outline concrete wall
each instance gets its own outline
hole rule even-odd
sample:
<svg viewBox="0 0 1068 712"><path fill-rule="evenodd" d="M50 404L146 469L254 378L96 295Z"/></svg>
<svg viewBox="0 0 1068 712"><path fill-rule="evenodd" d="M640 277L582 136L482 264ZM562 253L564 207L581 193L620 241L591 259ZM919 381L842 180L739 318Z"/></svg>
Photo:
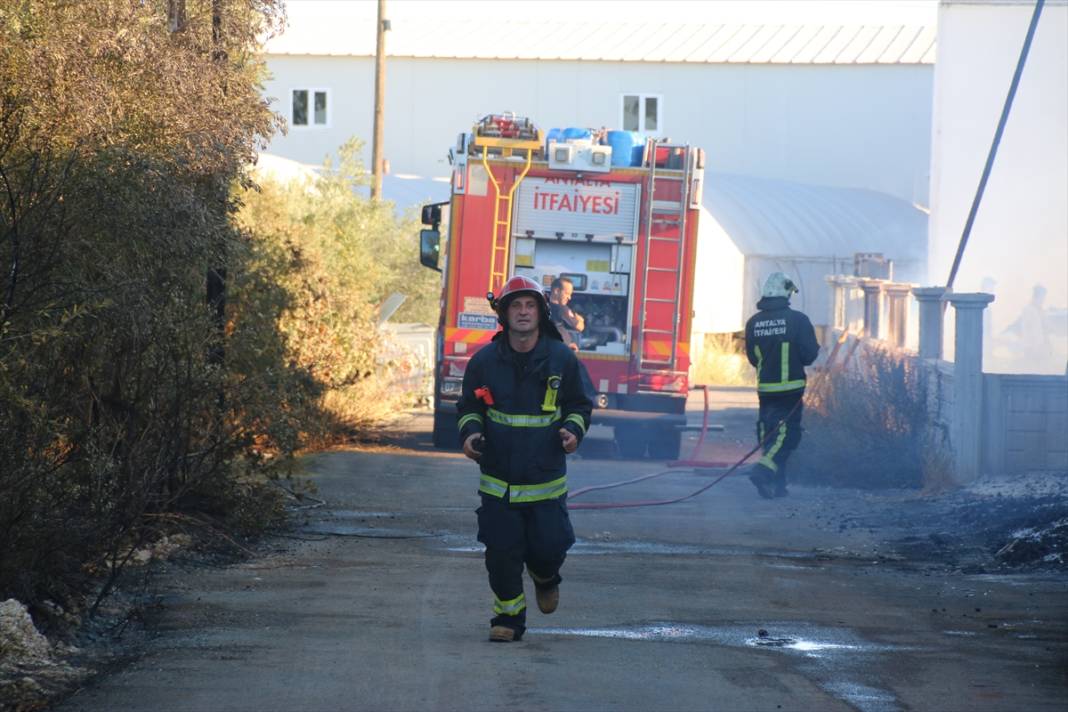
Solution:
<svg viewBox="0 0 1068 712"><path fill-rule="evenodd" d="M389 60L385 110L387 118L385 154L393 172L433 176L449 175L445 154L457 136L483 114L510 110L533 117L541 126L619 126L622 93L654 93L662 96L662 124L665 135L700 145L709 153L710 170L836 186L868 188L927 205L933 67L929 65L731 65L550 61L500 61L396 58ZM265 92L288 117L290 90L295 87L328 88L331 92L331 125L326 128L300 128L272 141L268 152L313 164L350 136L370 139L372 125L373 67L372 58L269 55L266 60L273 75L265 84Z"/></svg>
<svg viewBox="0 0 1068 712"><path fill-rule="evenodd" d="M419 403L429 403L433 397L433 370L435 355L435 327L420 324L387 322L379 327L383 338L378 366L386 372L392 388L407 392Z"/></svg>
<svg viewBox="0 0 1068 712"><path fill-rule="evenodd" d="M989 308L987 332L987 370L1063 374L1068 356L1068 92L1068 2L1049 0L1045 5L995 163L954 288L959 291L988 291L997 297ZM1034 7L1034 2L946 2L940 6L938 48L934 87L929 265L929 283L945 283L985 162ZM1022 315L1036 283L1046 287L1044 325L1029 329L1030 337L1006 329Z"/></svg>
<svg viewBox="0 0 1068 712"><path fill-rule="evenodd" d="M859 310L866 314L862 322L863 336L849 351L874 348L895 350L923 375L930 446L952 461L954 475L959 483L968 483L982 476L1014 474L1037 470L1068 471L1068 376L1017 375L983 373L983 314L992 295L977 293L956 293L942 296L941 288L911 289L912 297L905 286L879 280L859 280L848 277L837 277L829 280L833 308L829 344L843 333ZM919 299L921 318L918 337L920 353L900 346L898 332L911 330L909 324L880 319L887 310L870 308L874 295L886 300ZM957 315L948 333L954 343L957 359L951 363L940 358L938 331L946 326L940 303L949 304L948 313ZM913 316L918 310L908 307L898 313ZM849 331L857 332L856 322Z"/></svg>
<svg viewBox="0 0 1068 712"><path fill-rule="evenodd" d="M986 374L984 378L984 432L983 467L987 472L1018 472L1042 470L1068 471L1068 439L1064 438L1068 430L1068 379L1061 376L1043 376L996 374Z"/></svg>

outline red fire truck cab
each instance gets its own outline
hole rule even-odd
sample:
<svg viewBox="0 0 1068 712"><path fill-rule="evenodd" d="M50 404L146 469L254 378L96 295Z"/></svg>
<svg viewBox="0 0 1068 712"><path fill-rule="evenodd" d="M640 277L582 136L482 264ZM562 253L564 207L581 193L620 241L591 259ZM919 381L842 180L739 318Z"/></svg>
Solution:
<svg viewBox="0 0 1068 712"><path fill-rule="evenodd" d="M575 287L569 307L584 318L583 330L570 333L596 391L593 424L612 427L621 456L677 459L685 417L695 261L704 164L703 150L655 138L639 139L628 132L550 131L548 137L528 119L507 115L488 116L459 137L449 156L453 167L451 201L424 206L420 262L443 273L442 308L437 337L433 440L437 447L458 447L454 409L467 361L500 328L487 298L513 273L530 277L542 285L548 298L554 279L568 277ZM448 206L447 242L442 246L440 224Z"/></svg>

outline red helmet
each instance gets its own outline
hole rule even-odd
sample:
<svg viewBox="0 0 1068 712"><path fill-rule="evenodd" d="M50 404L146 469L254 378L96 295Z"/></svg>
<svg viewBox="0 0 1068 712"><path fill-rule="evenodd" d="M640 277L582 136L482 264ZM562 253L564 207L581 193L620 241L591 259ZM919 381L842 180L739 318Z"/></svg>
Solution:
<svg viewBox="0 0 1068 712"><path fill-rule="evenodd" d="M528 277L520 275L515 275L505 282L500 291L494 300L503 307L506 299L522 292L529 292L538 296L542 304L547 306L547 301L541 288L536 281Z"/></svg>
<svg viewBox="0 0 1068 712"><path fill-rule="evenodd" d="M541 324L543 328L552 326L550 314L549 304L541 287L537 282L527 276L515 275L505 282L496 296L490 295L491 302L498 315L498 322L507 327L506 315L509 302L517 295L525 293L536 295L542 308ZM550 329L549 334L554 336L555 329Z"/></svg>

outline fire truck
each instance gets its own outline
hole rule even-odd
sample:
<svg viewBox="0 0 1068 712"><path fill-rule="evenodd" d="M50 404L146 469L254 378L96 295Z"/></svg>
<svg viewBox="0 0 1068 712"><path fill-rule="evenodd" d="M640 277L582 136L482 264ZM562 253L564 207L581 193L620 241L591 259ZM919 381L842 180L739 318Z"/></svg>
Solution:
<svg viewBox="0 0 1068 712"><path fill-rule="evenodd" d="M542 285L548 298L553 280L566 277L574 286L570 308L584 319L583 331L570 333L596 391L593 424L612 427L619 452L625 458L677 459L684 427L699 215L704 171L704 152L697 147L625 132L551 129L548 134L525 117L491 114L460 135L449 153L452 170L451 201L423 206L419 258L425 266L442 271L442 311L437 333L433 439L435 447L458 447L454 411L467 361L500 329L488 298L513 274L528 276ZM447 239L442 241L442 220L447 218Z"/></svg>

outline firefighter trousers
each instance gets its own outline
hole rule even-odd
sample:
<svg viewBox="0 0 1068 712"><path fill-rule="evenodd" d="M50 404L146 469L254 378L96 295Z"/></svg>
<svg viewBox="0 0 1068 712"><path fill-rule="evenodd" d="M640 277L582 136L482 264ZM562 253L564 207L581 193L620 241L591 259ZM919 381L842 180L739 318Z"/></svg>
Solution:
<svg viewBox="0 0 1068 712"><path fill-rule="evenodd" d="M525 631L526 607L522 574L525 564L536 586L540 588L554 587L562 581L559 571L575 538L564 498L543 501L528 505L514 506L499 498L482 493L482 505L477 509L478 527L478 540L485 545L485 562L494 599L494 615L491 626L502 625L515 629L517 641Z"/></svg>
<svg viewBox="0 0 1068 712"><path fill-rule="evenodd" d="M785 465L789 456L799 445L802 434L801 422L803 409L803 400L804 390L794 393L772 396L759 395L759 413L757 425L758 442L763 442L763 455L757 463L770 470L775 484L785 486ZM778 431L764 439L775 428Z"/></svg>

